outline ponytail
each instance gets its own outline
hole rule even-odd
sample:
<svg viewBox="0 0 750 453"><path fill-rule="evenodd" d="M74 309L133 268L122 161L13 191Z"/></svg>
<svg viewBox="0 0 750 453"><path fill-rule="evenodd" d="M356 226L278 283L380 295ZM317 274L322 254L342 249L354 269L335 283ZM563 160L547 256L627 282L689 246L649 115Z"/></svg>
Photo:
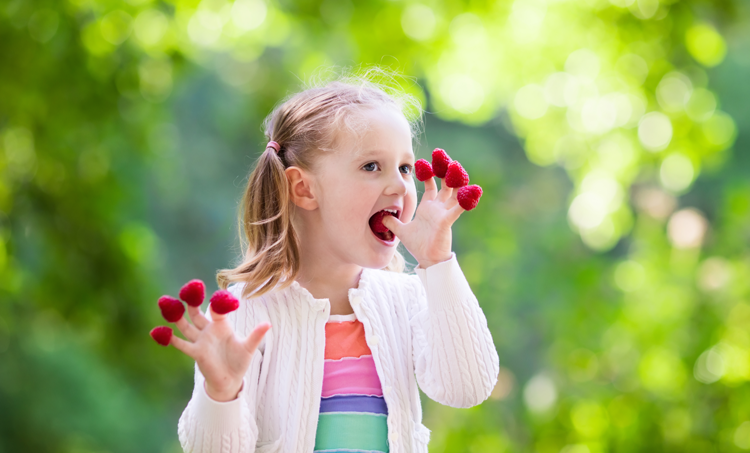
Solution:
<svg viewBox="0 0 750 453"><path fill-rule="evenodd" d="M242 262L237 268L220 270L217 275L217 283L221 289L226 289L232 282L246 282L242 297L247 297L251 292L255 296L260 296L271 290L282 280L282 289L292 284L299 270L299 250L298 239L291 222L292 208L290 198L290 189L285 172L285 166L277 148L270 144L260 156L255 168L250 175L241 203L238 219L240 241L244 253Z"/></svg>

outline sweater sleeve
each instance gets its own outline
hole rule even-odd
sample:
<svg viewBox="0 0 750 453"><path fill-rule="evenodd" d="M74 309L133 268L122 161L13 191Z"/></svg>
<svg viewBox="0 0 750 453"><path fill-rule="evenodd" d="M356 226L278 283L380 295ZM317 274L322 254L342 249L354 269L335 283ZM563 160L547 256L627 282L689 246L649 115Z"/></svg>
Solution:
<svg viewBox="0 0 750 453"><path fill-rule="evenodd" d="M442 404L459 408L471 407L479 404L488 398L496 383L499 370L499 357L487 324L486 318L457 261L455 252L449 260L435 264L425 269L416 268L417 276L409 276L415 294L409 305L409 312L416 377L420 387L428 397Z"/></svg>
<svg viewBox="0 0 750 453"><path fill-rule="evenodd" d="M254 453L258 432L256 421L256 399L258 382L262 361L262 354L260 350L256 350L249 367L244 377L242 386L237 398L227 402L218 402L207 395L205 388L205 378L195 363L195 384L191 399L184 410L178 422L178 435L183 451L187 453ZM247 321L247 325L254 326L251 311L243 300L240 310L230 313L227 317L238 335L245 336L245 322L237 322L240 315ZM229 287L230 292L239 298L239 289ZM206 315L210 320L210 309Z"/></svg>

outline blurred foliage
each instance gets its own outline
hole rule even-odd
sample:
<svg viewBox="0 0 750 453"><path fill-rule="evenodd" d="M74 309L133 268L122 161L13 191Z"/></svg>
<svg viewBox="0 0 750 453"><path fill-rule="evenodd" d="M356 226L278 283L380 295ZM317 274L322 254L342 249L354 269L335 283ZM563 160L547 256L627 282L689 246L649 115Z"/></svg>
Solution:
<svg viewBox="0 0 750 453"><path fill-rule="evenodd" d="M416 150L421 158L439 146L461 161L486 194L477 209L461 217L454 230L458 258L487 315L504 366L490 401L465 411L438 405L423 395L426 424L432 431L431 451L578 453L657 451L750 451L750 253L750 158L749 147L750 11L746 2L683 0L528 0L489 2L290 1L6 0L0 3L0 230L0 452L179 452L175 424L192 391L192 361L171 349L159 349L147 334L160 320L155 299L198 277L215 289L214 273L237 258L234 216L246 175L265 142L259 123L280 99L327 65L380 64L418 78L398 81L427 104L426 128Z"/></svg>

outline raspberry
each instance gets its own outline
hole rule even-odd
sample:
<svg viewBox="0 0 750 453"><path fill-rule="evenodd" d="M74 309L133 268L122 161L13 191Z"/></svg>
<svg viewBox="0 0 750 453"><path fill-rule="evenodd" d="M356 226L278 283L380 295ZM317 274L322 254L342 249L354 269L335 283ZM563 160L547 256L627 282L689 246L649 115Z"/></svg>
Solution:
<svg viewBox="0 0 750 453"><path fill-rule="evenodd" d="M451 159L443 149L437 148L432 152L432 168L434 175L440 178L445 178L448 165L451 161Z"/></svg>
<svg viewBox="0 0 750 453"><path fill-rule="evenodd" d="M189 305L195 307L200 306L203 302L205 295L205 285L200 279L193 279L183 286L179 292L179 297Z"/></svg>
<svg viewBox="0 0 750 453"><path fill-rule="evenodd" d="M383 210L378 212L371 217L369 223L372 230L376 233L385 233L390 230L383 224L382 219L387 215L394 215L387 211Z"/></svg>
<svg viewBox="0 0 750 453"><path fill-rule="evenodd" d="M165 295L159 298L158 303L159 307L164 318L169 322L176 322L180 320L184 314L185 308L183 304L177 299L167 295Z"/></svg>
<svg viewBox="0 0 750 453"><path fill-rule="evenodd" d="M470 185L459 188L457 195L457 200L460 206L464 209L468 211L474 209L477 205L480 198L483 192L482 188L478 185Z"/></svg>
<svg viewBox="0 0 750 453"><path fill-rule="evenodd" d="M467 185L469 181L469 176L458 161L452 161L448 166L445 178L445 184L449 187L455 188L462 187Z"/></svg>
<svg viewBox="0 0 750 453"><path fill-rule="evenodd" d="M173 332L171 328L166 326L158 326L151 330L150 334L153 339L162 346L166 346L170 343Z"/></svg>
<svg viewBox="0 0 750 453"><path fill-rule="evenodd" d="M214 312L218 314L225 314L233 311L239 308L239 302L232 293L226 290L218 290L210 298L211 307Z"/></svg>
<svg viewBox="0 0 750 453"><path fill-rule="evenodd" d="M420 159L415 162L415 172L416 176L419 181L425 181L430 178L434 176L432 169L432 167L430 163L424 159Z"/></svg>

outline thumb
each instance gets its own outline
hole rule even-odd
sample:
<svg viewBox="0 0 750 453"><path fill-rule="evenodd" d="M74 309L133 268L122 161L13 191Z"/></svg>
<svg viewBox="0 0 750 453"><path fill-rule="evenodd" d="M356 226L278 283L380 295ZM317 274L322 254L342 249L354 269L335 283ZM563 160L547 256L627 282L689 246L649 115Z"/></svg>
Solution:
<svg viewBox="0 0 750 453"><path fill-rule="evenodd" d="M265 322L256 326L254 329L244 342L246 350L252 354L256 350L265 334L271 327L270 323Z"/></svg>
<svg viewBox="0 0 750 453"><path fill-rule="evenodd" d="M405 224L395 217L390 215L386 215L382 220L382 223L391 231L398 236L402 226Z"/></svg>

